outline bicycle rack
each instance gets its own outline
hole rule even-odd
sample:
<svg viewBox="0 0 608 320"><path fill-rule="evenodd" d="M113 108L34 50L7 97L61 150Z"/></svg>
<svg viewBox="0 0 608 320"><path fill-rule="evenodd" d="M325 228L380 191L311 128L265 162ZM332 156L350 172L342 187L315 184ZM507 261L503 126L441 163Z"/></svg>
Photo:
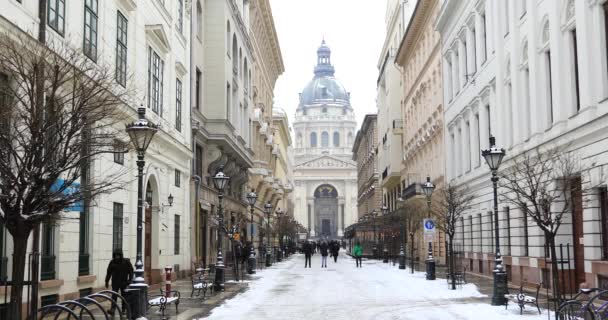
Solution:
<svg viewBox="0 0 608 320"><path fill-rule="evenodd" d="M60 309L58 310L60 311L55 314L54 320L57 320L60 315L64 312L68 312L68 318L67 316L66 320L71 318L72 317L77 320L81 319L69 308L63 305L56 304L52 304L39 308L37 312L41 314L39 319L44 319L46 315L50 313L51 311L55 309Z"/></svg>

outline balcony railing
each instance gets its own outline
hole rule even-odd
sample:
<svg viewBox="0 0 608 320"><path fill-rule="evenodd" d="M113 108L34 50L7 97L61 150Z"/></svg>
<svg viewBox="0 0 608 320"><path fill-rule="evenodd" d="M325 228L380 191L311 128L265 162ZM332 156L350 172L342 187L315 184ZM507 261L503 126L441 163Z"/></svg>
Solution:
<svg viewBox="0 0 608 320"><path fill-rule="evenodd" d="M87 253L82 253L80 254L79 255L79 276L88 275L89 275L89 254Z"/></svg>
<svg viewBox="0 0 608 320"><path fill-rule="evenodd" d="M412 183L407 187L403 190L401 196L403 200L407 200L417 195L421 195L422 193L422 189L420 184L416 183Z"/></svg>
<svg viewBox="0 0 608 320"><path fill-rule="evenodd" d="M394 120L393 121L393 129L402 129L403 127L403 120L401 119L396 119Z"/></svg>
<svg viewBox="0 0 608 320"><path fill-rule="evenodd" d="M53 255L42 255L41 258L41 273L40 278L42 281L55 279L56 275L55 265L55 261L56 257Z"/></svg>

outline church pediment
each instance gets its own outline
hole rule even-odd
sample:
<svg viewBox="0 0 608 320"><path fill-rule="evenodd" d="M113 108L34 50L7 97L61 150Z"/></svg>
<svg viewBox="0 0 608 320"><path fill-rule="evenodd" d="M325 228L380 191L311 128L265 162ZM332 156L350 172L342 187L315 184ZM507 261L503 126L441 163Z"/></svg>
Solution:
<svg viewBox="0 0 608 320"><path fill-rule="evenodd" d="M296 168L337 168L352 169L356 169L355 163L349 161L345 161L340 159L329 156L323 156L318 158L317 158L303 162L297 165L296 164Z"/></svg>

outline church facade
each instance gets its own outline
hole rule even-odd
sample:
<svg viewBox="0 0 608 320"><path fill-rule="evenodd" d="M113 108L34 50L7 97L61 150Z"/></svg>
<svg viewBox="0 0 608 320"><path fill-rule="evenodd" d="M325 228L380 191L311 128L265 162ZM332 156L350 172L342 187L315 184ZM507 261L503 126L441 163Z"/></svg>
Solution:
<svg viewBox="0 0 608 320"><path fill-rule="evenodd" d="M314 69L314 76L301 93L293 127L295 136L294 160L295 204L295 219L307 228L310 237L335 239L342 237L345 228L356 221L357 175L356 163L352 159L352 150L356 127L354 111L350 103L350 94L334 76L335 71L331 61L331 50L323 41L317 52L317 64Z"/></svg>

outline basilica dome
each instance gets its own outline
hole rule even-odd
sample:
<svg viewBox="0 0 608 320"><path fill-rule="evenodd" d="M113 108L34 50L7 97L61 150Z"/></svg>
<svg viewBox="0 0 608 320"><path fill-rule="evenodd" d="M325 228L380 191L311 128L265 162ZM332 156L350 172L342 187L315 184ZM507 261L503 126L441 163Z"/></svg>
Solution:
<svg viewBox="0 0 608 320"><path fill-rule="evenodd" d="M314 70L315 77L306 85L300 95L299 109L313 105L328 103L336 103L344 105L346 107L350 107L350 95L341 83L334 76L334 68L330 61L331 53L330 49L323 40L322 44L317 51L318 60Z"/></svg>

